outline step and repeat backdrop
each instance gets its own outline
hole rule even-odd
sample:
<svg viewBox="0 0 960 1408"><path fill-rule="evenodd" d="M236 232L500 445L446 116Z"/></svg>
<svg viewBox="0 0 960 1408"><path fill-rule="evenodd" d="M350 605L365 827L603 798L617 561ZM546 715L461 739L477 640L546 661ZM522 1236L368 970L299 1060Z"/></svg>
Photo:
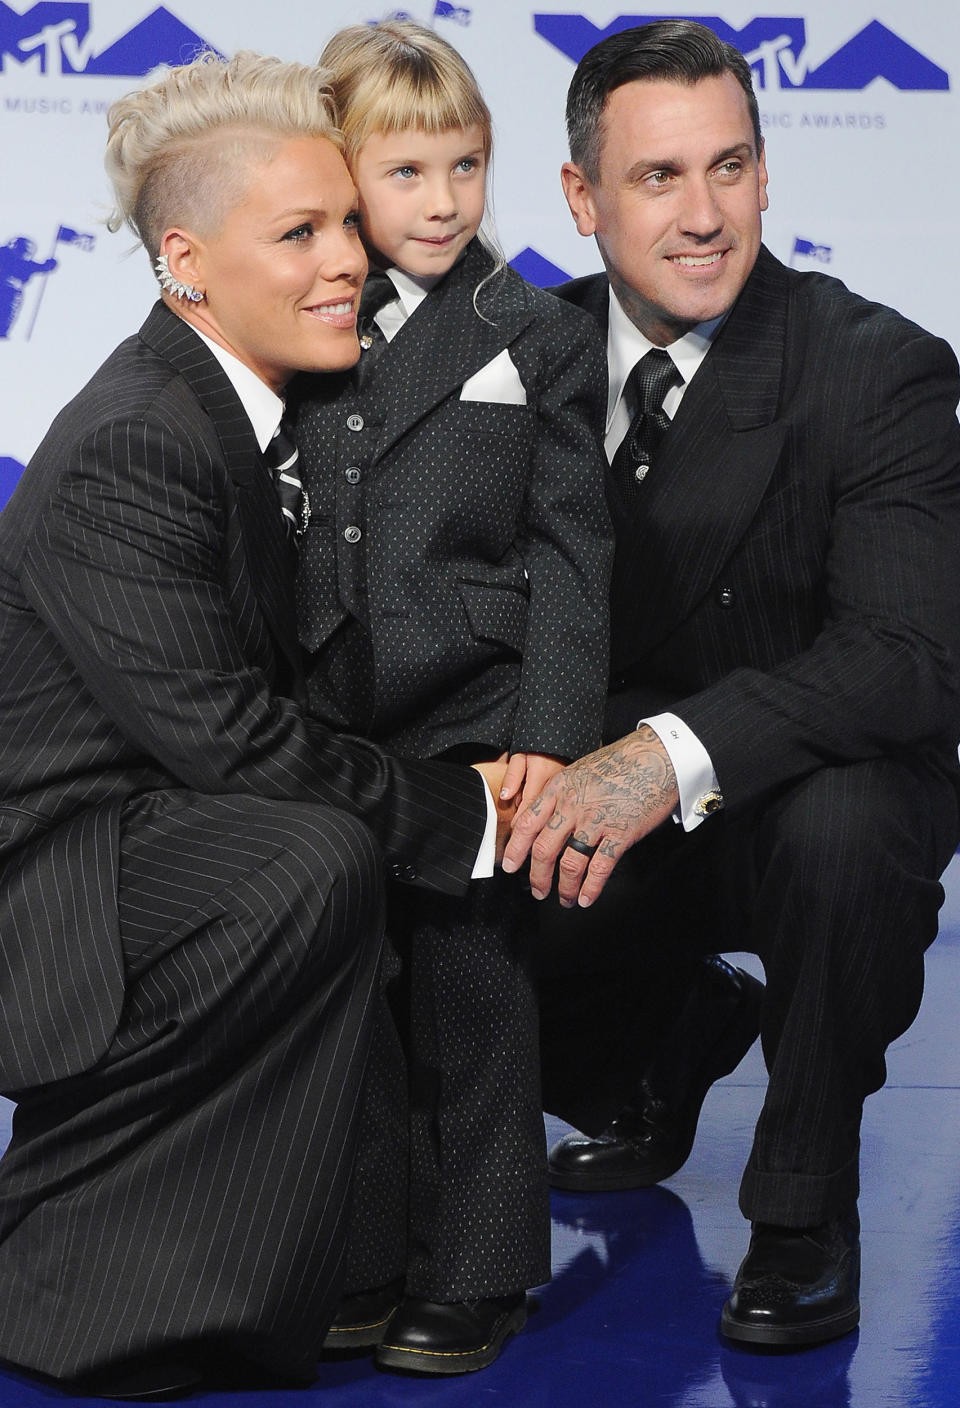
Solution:
<svg viewBox="0 0 960 1408"><path fill-rule="evenodd" d="M833 273L859 291L896 307L960 347L960 110L960 7L955 0L803 0L733 3L705 14L705 6L683 5L668 11L573 2L528 7L515 0L411 0L405 8L379 8L375 0L175 0L169 5L146 0L0 1L0 506L53 416L119 340L138 327L156 294L147 259L127 233L109 234L104 223L111 201L101 162L109 104L162 65L182 62L204 46L228 55L243 47L310 62L335 28L400 15L433 27L462 51L477 74L495 119L494 212L501 244L509 260L535 283L550 283L600 267L594 246L577 235L561 195L558 170L566 155L563 126L564 95L575 63L593 43L615 30L674 14L698 19L746 53L752 66L765 131L771 202L765 225L766 243L786 263Z"/></svg>

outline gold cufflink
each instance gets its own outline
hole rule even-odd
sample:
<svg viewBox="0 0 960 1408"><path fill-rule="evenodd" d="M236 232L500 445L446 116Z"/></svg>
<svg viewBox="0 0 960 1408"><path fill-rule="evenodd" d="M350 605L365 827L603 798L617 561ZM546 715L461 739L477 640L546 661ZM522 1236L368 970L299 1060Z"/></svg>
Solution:
<svg viewBox="0 0 960 1408"><path fill-rule="evenodd" d="M710 815L723 807L723 796L719 790L714 790L701 797L694 806L695 813L700 816L706 816Z"/></svg>

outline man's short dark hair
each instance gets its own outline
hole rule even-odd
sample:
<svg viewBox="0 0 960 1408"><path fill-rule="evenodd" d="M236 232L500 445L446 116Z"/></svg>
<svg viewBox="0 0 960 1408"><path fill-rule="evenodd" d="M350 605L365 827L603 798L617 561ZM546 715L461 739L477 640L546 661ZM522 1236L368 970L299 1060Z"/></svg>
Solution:
<svg viewBox="0 0 960 1408"><path fill-rule="evenodd" d="M601 40L584 55L575 71L567 97L566 118L571 157L591 182L598 181L603 132L603 113L611 92L633 80L665 80L690 84L706 78L731 73L744 91L753 127L757 155L762 147L759 111L750 68L742 52L717 37L713 31L695 21L677 19L658 21L620 31Z"/></svg>

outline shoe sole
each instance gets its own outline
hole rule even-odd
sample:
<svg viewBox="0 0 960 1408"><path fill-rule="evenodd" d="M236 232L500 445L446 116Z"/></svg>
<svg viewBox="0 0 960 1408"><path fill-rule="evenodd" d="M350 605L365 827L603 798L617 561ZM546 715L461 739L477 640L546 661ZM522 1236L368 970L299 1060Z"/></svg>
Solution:
<svg viewBox="0 0 960 1408"><path fill-rule="evenodd" d="M759 1009L765 991L764 985L750 975L740 970L745 981L745 995L734 1031L715 1048L716 1059L721 1067L697 1087L689 1104L687 1127L675 1158L645 1171L642 1175L627 1173L608 1175L555 1171L548 1161L548 1180L551 1187L562 1191L585 1192L625 1191L655 1186L678 1172L688 1160L693 1147L703 1103L712 1085L735 1070L756 1040L756 1027ZM744 1030L750 1031L749 1040Z"/></svg>
<svg viewBox="0 0 960 1408"><path fill-rule="evenodd" d="M382 1319L368 1324L331 1328L328 1332L322 1344L323 1351L333 1351L349 1349L372 1348L379 1346L386 1332L389 1321L396 1307L393 1307Z"/></svg>
<svg viewBox="0 0 960 1408"><path fill-rule="evenodd" d="M625 1191L655 1186L678 1171L689 1156L690 1148L678 1161L672 1161L642 1175L630 1174L618 1174L604 1177L596 1174L579 1175L565 1172L549 1172L549 1185L556 1190L583 1193Z"/></svg>
<svg viewBox="0 0 960 1408"><path fill-rule="evenodd" d="M204 1376L199 1368L191 1364L172 1362L168 1364L146 1361L142 1365L115 1366L92 1372L73 1383L61 1379L60 1384L87 1397L92 1396L110 1400L137 1401L162 1401L181 1397L206 1386Z"/></svg>
<svg viewBox="0 0 960 1408"><path fill-rule="evenodd" d="M733 1340L767 1346L796 1347L826 1342L844 1335L856 1328L860 1319L860 1309L858 1305L844 1314L792 1326L782 1326L742 1323L729 1316L725 1307L721 1314L720 1329L724 1336Z"/></svg>
<svg viewBox="0 0 960 1408"><path fill-rule="evenodd" d="M477 1350L437 1352L380 1343L374 1356L374 1362L377 1367L401 1370L414 1373L438 1375L455 1375L479 1370L494 1362L508 1336L520 1332L527 1320L527 1306L521 1305L509 1314L491 1341Z"/></svg>

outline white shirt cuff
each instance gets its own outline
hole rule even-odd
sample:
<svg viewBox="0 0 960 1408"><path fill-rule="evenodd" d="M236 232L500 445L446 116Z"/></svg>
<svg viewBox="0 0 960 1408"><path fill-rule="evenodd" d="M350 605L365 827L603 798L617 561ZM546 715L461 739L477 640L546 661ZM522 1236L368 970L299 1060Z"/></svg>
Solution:
<svg viewBox="0 0 960 1408"><path fill-rule="evenodd" d="M710 756L695 733L674 714L667 712L639 721L653 729L662 743L674 768L679 795L679 804L673 819L683 825L684 831L691 831L700 825L708 814L719 806L719 784Z"/></svg>
<svg viewBox="0 0 960 1408"><path fill-rule="evenodd" d="M482 774L480 775L483 782L487 813L486 825L480 847L471 876L472 879L490 878L494 875L496 856L497 810L490 788Z"/></svg>

